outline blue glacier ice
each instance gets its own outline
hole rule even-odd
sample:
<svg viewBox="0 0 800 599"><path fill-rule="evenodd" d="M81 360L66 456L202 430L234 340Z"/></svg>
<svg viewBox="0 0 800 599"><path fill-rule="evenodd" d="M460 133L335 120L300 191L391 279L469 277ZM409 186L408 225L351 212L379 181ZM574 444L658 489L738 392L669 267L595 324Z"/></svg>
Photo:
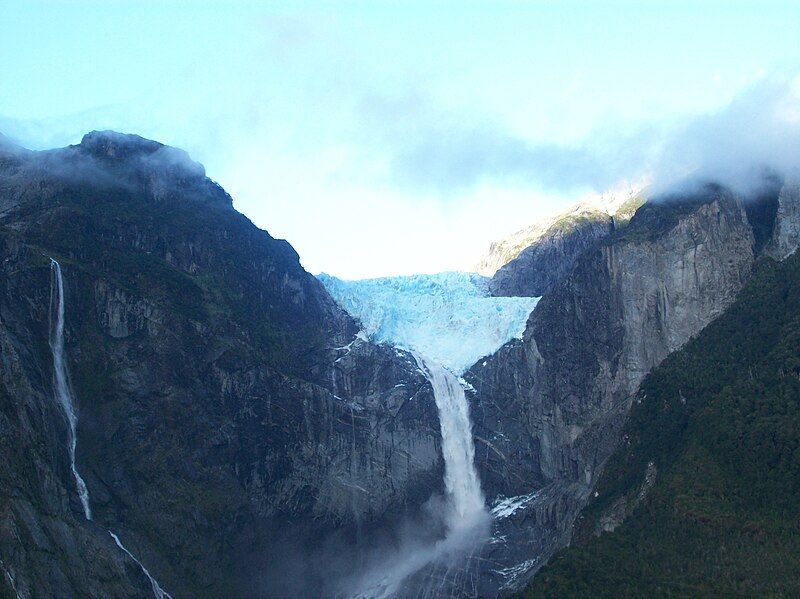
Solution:
<svg viewBox="0 0 800 599"><path fill-rule="evenodd" d="M511 339L521 337L528 318L540 298L522 297L491 297L488 288L488 278L474 273L447 272L430 275L416 275L347 281L323 273L317 276L338 304L360 322L365 332L374 342L385 343L417 353L444 366L456 374L461 374L481 358L494 352Z"/></svg>

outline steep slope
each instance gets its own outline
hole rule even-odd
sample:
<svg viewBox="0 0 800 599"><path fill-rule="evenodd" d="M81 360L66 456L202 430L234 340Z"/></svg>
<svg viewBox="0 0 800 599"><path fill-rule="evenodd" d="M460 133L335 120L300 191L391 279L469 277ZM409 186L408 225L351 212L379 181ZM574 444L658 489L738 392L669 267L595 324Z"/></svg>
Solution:
<svg viewBox="0 0 800 599"><path fill-rule="evenodd" d="M478 467L490 500L497 506L514 505L511 515L496 519L494 539L482 556L494 566L484 576L488 588L515 589L541 567L552 553L570 541L573 522L593 490L608 458L613 453L638 385L651 368L680 347L726 309L749 278L759 245L766 246L773 232L772 211L753 208L719 186L711 185L643 205L627 225L578 258L572 270L540 300L521 341L511 343L467 372L465 379L474 386L473 405ZM757 201L774 205L779 188L771 185Z"/></svg>
<svg viewBox="0 0 800 599"><path fill-rule="evenodd" d="M597 495L582 514L574 546L558 555L535 579L525 597L707 596L788 597L800 595L800 501L800 327L800 255L796 254L781 264L767 260L730 308L679 351L669 357L644 380L623 433L623 443L610 461L597 487Z"/></svg>
<svg viewBox="0 0 800 599"><path fill-rule="evenodd" d="M152 597L151 586L140 567L119 548L107 531L112 531L173 597L257 596L318 591L331 574L316 567L315 551L358 562L371 526L388 531L442 487L442 470L437 417L431 389L410 355L356 338L357 324L336 305L319 282L303 270L291 245L260 231L231 207L231 198L182 152L139 137L96 131L72 148L35 153L7 145L0 151L0 418L0 458L7 466L0 471L0 559L5 590L23 597ZM53 361L48 344L52 285L51 256L60 262L64 280L66 353L77 407L77 466L88 487L94 519L86 521L70 471L67 426L52 392Z"/></svg>
<svg viewBox="0 0 800 599"><path fill-rule="evenodd" d="M533 224L518 231L501 240L491 243L486 254L475 266L475 271L482 275L491 277L501 268L518 257L527 248L535 244L549 233L555 233L564 229L572 229L596 220L604 220L609 215L598 208L584 205L577 205L566 212Z"/></svg>
<svg viewBox="0 0 800 599"><path fill-rule="evenodd" d="M646 200L646 191L629 194L625 200L615 197L594 205L581 205L542 224L530 226L502 241L491 245L489 253L478 267L491 276L489 287L494 296L524 296L539 297L551 290L556 283L568 274L582 254L596 247L602 240L606 239L618 228L626 225L636 211Z"/></svg>
<svg viewBox="0 0 800 599"><path fill-rule="evenodd" d="M491 278L489 285L492 293L497 296L526 296L539 297L546 294L555 284L569 272L580 255L596 245L598 241L610 235L614 229L614 219L606 213L588 210L569 214L558 219L533 240L527 239L528 246L519 252L517 256L500 267Z"/></svg>
<svg viewBox="0 0 800 599"><path fill-rule="evenodd" d="M486 278L473 273L450 272L431 275L414 275L352 281L341 280L324 274L319 277L336 301L358 319L369 338L411 351L431 382L439 412L445 473L445 495L432 501L428 511L442 522L443 534L421 538L406 550L401 547L382 560L356 583L356 597L461 597L474 596L481 565L473 556L487 540L490 520L480 479L475 468L475 444L464 382L457 377L478 359L495 351L510 339L521 336L530 312L535 308L538 298L492 297L489 292Z"/></svg>

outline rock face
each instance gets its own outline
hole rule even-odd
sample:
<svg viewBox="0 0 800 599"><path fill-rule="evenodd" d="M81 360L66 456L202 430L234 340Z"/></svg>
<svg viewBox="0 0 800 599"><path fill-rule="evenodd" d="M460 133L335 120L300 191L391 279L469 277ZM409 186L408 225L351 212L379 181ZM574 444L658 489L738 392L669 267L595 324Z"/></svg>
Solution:
<svg viewBox="0 0 800 599"><path fill-rule="evenodd" d="M357 338L357 324L336 306L318 281L303 270L291 245L271 237L232 209L230 197L183 153L139 137L95 131L78 146L38 153L5 145L0 151L0 429L0 562L3 588L22 597L152 597L142 570L116 546L108 531L113 531L173 597L261 596L319 592L332 574L297 555L311 555L322 546L340 556L355 556L372 526L385 531L421 505L443 482L437 414L430 387L409 355ZM47 341L50 310L50 256L62 263L66 302L66 351L78 405L77 462L89 490L95 520L85 521L69 470L66 424L52 395L52 360Z"/></svg>
<svg viewBox="0 0 800 599"><path fill-rule="evenodd" d="M750 275L756 255L752 225L741 200L718 186L709 186L689 195L647 203L628 224L576 260L571 272L556 283L531 315L523 341L509 344L476 366L464 377L474 386L473 409L478 464L487 494L498 506L512 496L518 506L512 515L496 520L494 540L483 554L493 565L483 576L486 594L518 587L538 569L554 551L569 542L573 522L592 491L604 465L618 443L619 434L636 391L647 372L721 313L733 300ZM774 226L775 236L787 227L780 214Z"/></svg>
<svg viewBox="0 0 800 599"><path fill-rule="evenodd" d="M564 217L549 226L533 243L523 250L513 259L499 268L490 281L489 286L493 296L523 296L540 297L549 291L557 281L564 277L572 268L579 256L592 247L601 239L611 234L614 229L614 219L608 214L595 211L581 211Z"/></svg>
<svg viewBox="0 0 800 599"><path fill-rule="evenodd" d="M486 255L475 266L475 271L485 276L492 276L504 266L519 257L521 253L536 245L541 240L551 234L559 232L563 233L582 226L588 222L600 219L604 221L608 214L596 208L583 205L577 205L569 211L522 229L499 241L491 243Z"/></svg>
<svg viewBox="0 0 800 599"><path fill-rule="evenodd" d="M793 182L784 186L778 198L778 204L774 235L768 251L776 259L781 260L789 256L800 244L800 183Z"/></svg>
<svg viewBox="0 0 800 599"><path fill-rule="evenodd" d="M95 131L75 147L34 153L0 141L0 461L0 592L13 597L150 597L152 588L138 565L113 542L112 531L173 597L316 596L331 592L371 550L397 540L397 533L443 485L439 424L432 390L409 354L365 340L357 324L301 266L292 246L260 230L232 208L231 198L182 152L136 136ZM644 205L624 227L609 217L546 232L495 277L495 294L543 295L523 335L467 371L477 465L493 517L493 538L472 561L463 594L489 596L519 587L558 549L569 542L574 522L616 445L636 389L647 372L729 306L762 252L781 258L796 249L800 235L797 187L788 185L769 196L763 210L716 186ZM53 396L53 363L48 343L52 280L50 256L62 264L66 304L66 352L78 407L77 465L89 489L94 519L86 522L71 475L65 421ZM623 504L605 525L612 528L628 509Z"/></svg>

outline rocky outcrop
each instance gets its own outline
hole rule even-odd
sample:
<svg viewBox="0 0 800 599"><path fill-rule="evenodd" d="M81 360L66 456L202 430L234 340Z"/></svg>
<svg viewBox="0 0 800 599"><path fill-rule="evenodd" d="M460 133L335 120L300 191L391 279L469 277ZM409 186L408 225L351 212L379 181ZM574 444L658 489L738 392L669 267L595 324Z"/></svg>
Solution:
<svg viewBox="0 0 800 599"><path fill-rule="evenodd" d="M795 182L785 184L778 198L778 205L772 240L767 251L776 259L781 260L791 255L800 244L800 184Z"/></svg>
<svg viewBox="0 0 800 599"><path fill-rule="evenodd" d="M576 260L585 252L596 245L598 241L610 235L614 229L614 219L609 215L602 212L586 210L567 215L551 224L533 243L520 252L518 256L501 266L490 280L489 287L494 296L523 296L540 297L546 293L571 270Z"/></svg>
<svg viewBox="0 0 800 599"><path fill-rule="evenodd" d="M230 197L183 153L139 137L100 132L69 148L39 153L0 143L0 432L0 591L22 597L151 597L150 584L137 564L113 542L112 530L173 597L243 597L317 595L330 590L372 549L394 543L405 522L425 516L422 507L443 486L439 423L431 388L409 354L369 342L314 277L304 271L291 245L260 230L232 208ZM637 387L647 372L724 310L747 279L761 249L781 257L797 248L797 192L789 185L772 199L775 209L755 210L720 187L710 186L695 193L644 205L623 228L604 217L574 228L555 229L499 276L497 292L543 295L522 336L467 371L478 469L493 514L493 538L470 562L469 593L489 596L519 587L572 535L572 526L615 447ZM53 396L49 329L52 256L61 262L66 298L66 349L78 406L77 464L90 492L94 520L85 520L70 471L66 423ZM613 529L631 507L621 504L605 524ZM423 572L430 584L439 573Z"/></svg>
<svg viewBox="0 0 800 599"><path fill-rule="evenodd" d="M569 542L573 522L591 494L605 463L617 445L621 429L640 382L649 370L707 325L731 303L750 275L756 255L753 231L742 201L718 186L708 186L695 193L645 204L628 225L576 260L571 272L546 293L530 318L523 341L512 343L473 367L465 377L472 385L477 458L485 489L498 506L512 496L522 503L512 516L496 521L494 541L486 548L483 557L494 565L483 576L488 592L516 588L544 564L551 553Z"/></svg>
<svg viewBox="0 0 800 599"><path fill-rule="evenodd" d="M303 270L290 244L270 237L232 209L230 197L182 153L138 137L93 132L79 146L39 153L12 147L0 149L0 424L0 458L6 466L0 474L0 587L24 597L151 597L150 584L136 563L115 545L111 530L173 597L263 596L320 592L334 574L319 567L313 558L320 551L357 560L371 529L390 531L442 486L442 469L437 414L430 387L410 356L356 336L358 325L335 304L318 281ZM89 491L95 520L85 521L69 470L66 424L53 398L48 330L52 255L62 264L66 303L66 349L78 406L77 463Z"/></svg>

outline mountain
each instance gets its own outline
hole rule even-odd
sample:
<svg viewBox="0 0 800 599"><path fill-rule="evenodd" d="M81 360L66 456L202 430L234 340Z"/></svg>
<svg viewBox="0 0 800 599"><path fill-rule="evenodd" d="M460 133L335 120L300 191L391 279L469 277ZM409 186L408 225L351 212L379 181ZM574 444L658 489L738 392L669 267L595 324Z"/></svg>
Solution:
<svg viewBox="0 0 800 599"><path fill-rule="evenodd" d="M503 565L490 570L484 580L494 578L497 589L519 589L557 550L570 543L575 520L591 496L607 462L621 440L621 432L641 381L653 367L686 343L727 309L752 275L755 262L773 247L779 230L793 228L789 208L779 208L794 201L795 187L770 180L756 197L744 199L715 184L702 185L649 201L637 210L632 219L579 256L570 272L557 281L532 312L522 341L512 341L463 375L470 385L478 467L483 483L495 497L505 497L516 506L511 517L495 525L494 538L502 541L487 545L482 558Z"/></svg>
<svg viewBox="0 0 800 599"><path fill-rule="evenodd" d="M565 215L551 223L532 240L526 240L531 243L513 258L499 267L490 280L489 286L492 293L498 296L527 296L540 297L550 291L555 283L572 269L577 259L586 251L595 245L597 241L608 236L613 232L615 225L613 217L603 212L591 210L583 210Z"/></svg>
<svg viewBox="0 0 800 599"><path fill-rule="evenodd" d="M133 135L92 131L76 146L35 153L3 141L0 149L0 484L0 591L11 597L283 597L352 596L356 588L407 596L492 597L522 589L552 556L573 542L588 549L636 525L649 501L669 496L658 489L689 463L648 444L654 430L642 414L646 396L663 369L690 352L709 330L724 326L697 366L703 377L668 371L685 399L690 388L718 413L726 411L709 396L714 385L745 384L746 363L758 383L775 377L768 354L726 355L723 337L730 330L738 352L746 336L720 324L753 288L774 312L769 340L791 340L792 285L772 286L771 277L787 282L800 236L799 187L768 176L753 197L742 197L718 184L699 184L641 202L635 198L613 214L575 213L518 242L518 253L490 278L453 274L351 283L307 274L289 242L273 238L233 209L230 196L182 151ZM478 545L452 544L459 510L441 520L442 504L457 498L455 470L470 478L464 495L484 526ZM766 503L768 514L751 518L770 544L789 537L771 535L775 503ZM759 427L755 447L793 431ZM410 351L433 347L455 373ZM709 434L722 456L739 437ZM736 434L745 433L737 412L724 421ZM774 410L745 422L791 410L791 403L774 403ZM594 538L596 520L617 531ZM765 486L781 502L789 487ZM562 580L556 570L545 569L540 580ZM678 426L658 415L666 436ZM625 558L604 549L597 560ZM667 437L676 448L692 437ZM783 371L793 373L787 345ZM753 471L766 470L755 453ZM730 366L717 373L711 360ZM711 506L711 518L728 508Z"/></svg>
<svg viewBox="0 0 800 599"><path fill-rule="evenodd" d="M182 152L136 136L94 131L76 146L40 153L5 145L0 152L0 346L0 460L0 558L5 589L22 597L145 597L153 594L141 568L115 544L111 531L173 597L259 596L319 588L330 572L308 556L325 551L347 560L360 534L400 519L442 485L437 414L430 386L409 355L356 338L358 326L302 268L292 246L261 231L231 207L231 198ZM60 262L64 282L66 355L77 405L77 468L87 483L94 519L87 522L77 499L67 451L69 429L52 389L53 357L48 341L53 319L54 274L50 258Z"/></svg>
<svg viewBox="0 0 800 599"><path fill-rule="evenodd" d="M520 260L529 268L535 268L537 277L547 277L546 272L551 268L565 270L572 260L559 260L559 251L570 252L570 243L564 241L577 232L579 238L597 236L599 231L611 225L615 219L620 225L630 219L637 208L646 200L645 190L634 193L630 191L623 193L607 193L592 201L577 204L565 212L547 218L521 229L501 240L491 243L487 252L475 266L475 271L483 275L496 278L500 271L505 269L507 274L513 277L514 271L526 270L526 267L507 267L512 262ZM540 253L552 256L547 262L547 267L536 263L535 256ZM542 295L542 289L540 285L537 293L500 293L497 295ZM495 288L503 288L495 283ZM549 253L546 248L552 248Z"/></svg>
<svg viewBox="0 0 800 599"><path fill-rule="evenodd" d="M530 597L707 596L788 597L800 595L800 549L798 523L800 519L800 357L800 255L795 254L780 264L766 258L758 264L756 273L727 311L678 351L672 354L643 381L623 433L623 442L608 463L593 498L578 520L572 548L557 554L524 595Z"/></svg>

